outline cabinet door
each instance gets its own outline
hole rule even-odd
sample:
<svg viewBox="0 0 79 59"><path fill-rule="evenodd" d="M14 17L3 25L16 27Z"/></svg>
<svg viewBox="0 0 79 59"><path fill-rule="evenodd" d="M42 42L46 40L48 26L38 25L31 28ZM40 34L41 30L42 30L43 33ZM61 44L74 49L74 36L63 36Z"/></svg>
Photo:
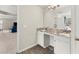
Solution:
<svg viewBox="0 0 79 59"><path fill-rule="evenodd" d="M38 31L37 36L37 44L38 44L43 47L44 47L44 32L42 32Z"/></svg>
<svg viewBox="0 0 79 59"><path fill-rule="evenodd" d="M54 46L54 35L52 36L50 36L50 45L53 46Z"/></svg>
<svg viewBox="0 0 79 59"><path fill-rule="evenodd" d="M62 36L54 36L55 41L54 52L57 54L66 54L70 53L70 39Z"/></svg>
<svg viewBox="0 0 79 59"><path fill-rule="evenodd" d="M46 34L44 34L44 46L47 47L50 45L50 35Z"/></svg>

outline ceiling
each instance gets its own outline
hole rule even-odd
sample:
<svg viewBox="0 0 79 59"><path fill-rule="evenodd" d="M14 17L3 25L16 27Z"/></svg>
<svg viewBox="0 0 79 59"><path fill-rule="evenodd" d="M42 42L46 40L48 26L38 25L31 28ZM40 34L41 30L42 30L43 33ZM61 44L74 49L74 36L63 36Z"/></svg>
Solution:
<svg viewBox="0 0 79 59"><path fill-rule="evenodd" d="M8 13L12 14L16 14L17 12L17 6L15 5L0 5L0 11L4 11L3 14L7 14L5 13L10 14Z"/></svg>
<svg viewBox="0 0 79 59"><path fill-rule="evenodd" d="M71 6L69 5L60 5L60 7L56 8L56 9L51 11L51 12L54 11L58 14L62 14L60 13L71 11ZM45 12L46 10L50 11L50 9L48 9L48 6L50 5L39 5Z"/></svg>
<svg viewBox="0 0 79 59"><path fill-rule="evenodd" d="M17 11L16 8L17 10L16 6L10 5L0 5L0 19L5 18L16 18L16 16L17 14L16 15Z"/></svg>
<svg viewBox="0 0 79 59"><path fill-rule="evenodd" d="M46 9L48 6L49 5L37 5L43 9Z"/></svg>

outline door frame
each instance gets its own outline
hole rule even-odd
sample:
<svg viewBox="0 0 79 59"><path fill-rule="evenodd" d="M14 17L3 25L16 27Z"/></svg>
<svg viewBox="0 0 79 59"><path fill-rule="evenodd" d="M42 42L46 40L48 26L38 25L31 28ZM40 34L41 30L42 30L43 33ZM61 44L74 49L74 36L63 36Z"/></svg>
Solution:
<svg viewBox="0 0 79 59"><path fill-rule="evenodd" d="M71 21L72 19L71 30L71 44L70 51L71 49L71 54L75 54L76 52L76 44L75 40L76 30L76 5L72 5L71 8L71 19L72 17Z"/></svg>

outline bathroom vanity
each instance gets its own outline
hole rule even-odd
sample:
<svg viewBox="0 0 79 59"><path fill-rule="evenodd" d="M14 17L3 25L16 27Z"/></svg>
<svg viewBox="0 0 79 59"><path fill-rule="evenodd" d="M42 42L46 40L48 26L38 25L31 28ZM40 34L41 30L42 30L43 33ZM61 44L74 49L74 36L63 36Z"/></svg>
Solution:
<svg viewBox="0 0 79 59"><path fill-rule="evenodd" d="M38 44L44 48L48 47L49 46L53 46L54 48L54 53L57 54L70 54L71 53L70 49L71 51L71 22L72 24L71 19L71 9L69 6L68 8L64 8L62 11L62 8L54 10L52 14L51 11L49 10L50 11L48 14L47 12L45 16L46 18L44 20L44 24L42 24L46 27L41 28L40 27L37 31L38 36L37 34L37 40ZM51 27L51 31L50 29Z"/></svg>
<svg viewBox="0 0 79 59"><path fill-rule="evenodd" d="M37 38L37 40L38 44L44 48L48 47L50 43L50 35L49 35L45 32L38 31Z"/></svg>
<svg viewBox="0 0 79 59"><path fill-rule="evenodd" d="M48 31L46 32L47 31L43 31L39 30L38 32L37 30L37 40L38 44L44 48L48 47L49 46L53 46L54 48L54 53L57 54L69 54L70 52L70 41L71 39L69 34L67 34L63 33L65 34L61 33L57 34L53 32L54 33L48 33Z"/></svg>

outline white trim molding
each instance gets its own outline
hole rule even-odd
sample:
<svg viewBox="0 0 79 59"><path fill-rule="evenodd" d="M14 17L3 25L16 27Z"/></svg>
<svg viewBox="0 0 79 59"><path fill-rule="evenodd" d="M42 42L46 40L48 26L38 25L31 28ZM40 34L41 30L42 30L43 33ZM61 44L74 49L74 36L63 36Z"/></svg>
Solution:
<svg viewBox="0 0 79 59"><path fill-rule="evenodd" d="M33 47L37 45L38 44L33 44L28 47L21 50L16 51L16 53L20 53L24 51Z"/></svg>

